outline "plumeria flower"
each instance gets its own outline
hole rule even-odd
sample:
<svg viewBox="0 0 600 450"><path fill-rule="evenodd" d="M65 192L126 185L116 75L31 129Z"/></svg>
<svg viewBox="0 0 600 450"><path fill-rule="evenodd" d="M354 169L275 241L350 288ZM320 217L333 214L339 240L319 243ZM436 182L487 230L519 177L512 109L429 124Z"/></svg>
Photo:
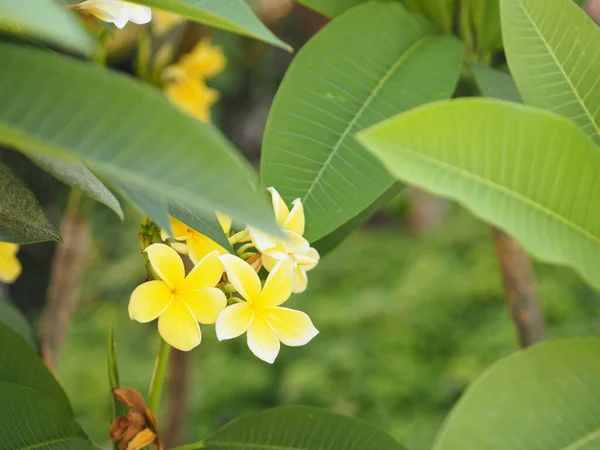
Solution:
<svg viewBox="0 0 600 450"><path fill-rule="evenodd" d="M165 77L170 78L176 78L185 77L193 79L202 79L215 77L225 69L227 62L226 58L220 47L211 45L210 39L205 38L198 43L191 52L181 57L179 61L166 69Z"/></svg>
<svg viewBox="0 0 600 450"><path fill-rule="evenodd" d="M262 264L270 272L281 259L290 259L293 264L294 276L292 290L295 294L302 292L306 289L308 281L306 272L313 269L318 263L320 258L318 251L310 246L309 242L302 237L305 227L305 218L302 204L300 199L293 200L293 210L289 209L275 188L271 187L267 189L271 193L276 222L285 235L285 239L279 239L253 228L249 228L251 238L255 246L262 254Z"/></svg>
<svg viewBox="0 0 600 450"><path fill-rule="evenodd" d="M172 346L183 351L189 351L201 343L201 332L198 322L202 324L213 324L227 304L225 295L221 290L215 287L221 279L223 272L223 266L219 259L219 252L213 252L205 256L186 277L182 259L176 251L164 244L152 244L145 249L153 270L160 279L146 282L137 287L130 296L129 313L131 319L143 323L150 322L158 318L158 330L163 339Z"/></svg>
<svg viewBox="0 0 600 450"><path fill-rule="evenodd" d="M273 363L278 355L281 343L290 346L303 346L319 333L306 313L279 306L288 300L292 292L292 282L293 266L289 259L280 260L270 273L263 287L255 270L245 261L235 255L225 255L220 257L223 264L229 281L245 300L227 307L218 317L216 325L217 336L220 341L237 337L246 332L248 345L253 354L265 362Z"/></svg>
<svg viewBox="0 0 600 450"><path fill-rule="evenodd" d="M203 80L198 80L187 77L183 77L174 80L166 84L164 91L167 97L176 105L181 109L202 122L210 122L211 118L211 108L219 99L219 92L208 87Z"/></svg>
<svg viewBox="0 0 600 450"><path fill-rule="evenodd" d="M152 12L149 7L128 2L121 0L86 0L85 2L69 6L78 11L85 12L94 16L103 21L110 23L114 23L118 28L122 29L130 21L137 24L144 24L150 22L152 17Z"/></svg>
<svg viewBox="0 0 600 450"><path fill-rule="evenodd" d="M211 239L195 230L177 219L170 217L170 223L173 234L172 238L178 242L171 243L172 247L179 252L188 255L193 263L196 264L211 252L216 251L220 254L228 254L229 252ZM231 219L225 215L217 214L219 222L226 236L230 235L231 225ZM161 234L161 238L166 241L170 237L166 231L162 229Z"/></svg>
<svg viewBox="0 0 600 450"><path fill-rule="evenodd" d="M5 283L13 283L21 273L22 267L16 255L19 249L19 245L12 243L0 242L0 282Z"/></svg>

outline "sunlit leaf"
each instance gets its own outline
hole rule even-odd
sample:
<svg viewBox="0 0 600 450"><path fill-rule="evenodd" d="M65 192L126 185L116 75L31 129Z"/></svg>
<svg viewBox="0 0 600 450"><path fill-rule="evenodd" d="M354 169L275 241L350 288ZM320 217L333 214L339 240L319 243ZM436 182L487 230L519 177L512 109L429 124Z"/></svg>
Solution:
<svg viewBox="0 0 600 450"><path fill-rule="evenodd" d="M506 53L510 69L525 103L560 114L576 122L586 134L600 144L600 50L600 28L571 0L501 0L502 23Z"/></svg>
<svg viewBox="0 0 600 450"><path fill-rule="evenodd" d="M433 450L497 450L516 449L539 450L590 450L600 448L600 388L600 338L572 339L543 343L509 356L493 365L471 385L449 415L434 445Z"/></svg>
<svg viewBox="0 0 600 450"><path fill-rule="evenodd" d="M439 195L459 201L479 217L517 238L526 249L536 257L549 262L569 265L577 269L590 284L600 289L600 210L596 207L600 174L600 153L594 143L571 122L555 114L517 104L488 99L464 99L436 103L395 117L362 133L359 138L384 164L392 174L400 180Z"/></svg>
<svg viewBox="0 0 600 450"><path fill-rule="evenodd" d="M377 160L356 141L355 133L393 115L428 102L449 97L453 93L462 64L463 46L456 39L439 34L435 26L410 13L399 3L370 2L352 9L331 22L302 48L289 69L275 98L265 132L261 165L262 186L275 186L288 203L297 197L302 199L306 215L306 237L312 242L322 238L361 213L389 189L394 181Z"/></svg>

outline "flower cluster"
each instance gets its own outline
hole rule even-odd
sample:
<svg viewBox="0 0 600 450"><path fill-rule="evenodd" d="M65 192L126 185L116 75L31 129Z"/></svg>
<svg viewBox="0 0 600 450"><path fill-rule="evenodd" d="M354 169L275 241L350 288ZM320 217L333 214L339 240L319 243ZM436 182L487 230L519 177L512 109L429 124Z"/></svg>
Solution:
<svg viewBox="0 0 600 450"><path fill-rule="evenodd" d="M217 91L210 88L206 85L206 80L214 77L223 71L226 65L226 59L221 49L211 45L210 39L206 38L199 42L191 52L182 56L178 62L165 69L163 76L165 80L164 92L172 102L191 115L204 122L210 122L210 108L220 99Z"/></svg>
<svg viewBox="0 0 600 450"><path fill-rule="evenodd" d="M0 283L13 283L21 273L22 267L16 255L19 249L19 245L12 243L0 242Z"/></svg>
<svg viewBox="0 0 600 450"><path fill-rule="evenodd" d="M282 307L294 292L303 292L307 284L307 272L316 266L320 255L303 237L305 220L301 200L295 200L291 211L274 188L269 188L278 225L282 228L283 237L272 236L252 228L233 233L230 220L222 215L218 215L223 230L234 250L233 254L209 238L176 219L171 219L172 237L163 230L161 237L167 243L153 243L145 249L151 267L156 279L139 285L130 296L129 311L131 319L144 323L158 319L158 330L164 340L172 346L185 352L200 344L202 336L199 324L216 324L216 333L219 340L231 339L246 333L249 348L258 358L272 364L278 355L281 343L290 346L303 346L319 333L306 313ZM194 266L186 276L181 254L187 254ZM263 284L259 275L263 268L268 274Z"/></svg>
<svg viewBox="0 0 600 450"><path fill-rule="evenodd" d="M149 7L136 4L121 0L87 0L81 3L69 6L71 9L92 15L105 22L112 23L116 26L121 29L130 21L137 24L144 24L150 22L152 17L152 12Z"/></svg>

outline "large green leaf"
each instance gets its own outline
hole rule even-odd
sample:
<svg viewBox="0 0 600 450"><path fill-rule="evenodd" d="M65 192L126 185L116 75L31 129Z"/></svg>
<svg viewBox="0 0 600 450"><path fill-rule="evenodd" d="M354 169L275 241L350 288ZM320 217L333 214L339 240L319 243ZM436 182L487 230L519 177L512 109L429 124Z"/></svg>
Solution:
<svg viewBox="0 0 600 450"><path fill-rule="evenodd" d="M0 163L0 205L0 241L19 243L27 243L56 240L60 240L58 233L45 216L36 197L16 174L4 164Z"/></svg>
<svg viewBox="0 0 600 450"><path fill-rule="evenodd" d="M329 17L334 17L362 3L364 3L369 0L296 0L300 3L320 13Z"/></svg>
<svg viewBox="0 0 600 450"><path fill-rule="evenodd" d="M36 391L53 400L64 409L67 414L72 415L70 404L64 391L43 363L33 348L16 331L0 322L0 341L2 345L0 353L0 382L25 387Z"/></svg>
<svg viewBox="0 0 600 450"><path fill-rule="evenodd" d="M79 159L100 175L130 189L145 193L146 198L159 200L167 195L188 206L212 212L216 210L260 228L277 232L273 217L265 198L257 193L252 181L254 177L250 167L214 126L196 120L177 109L160 93L125 76L94 66L41 51L0 43L0 76L3 81L0 85L0 143L12 145L24 151L45 154L64 159Z"/></svg>
<svg viewBox="0 0 600 450"><path fill-rule="evenodd" d="M0 411L0 450L15 450L19 449L28 450L80 450L93 449L92 444L79 426L64 410L61 406L51 399L30 388L4 382L0 382L0 403L2 407Z"/></svg>
<svg viewBox="0 0 600 450"><path fill-rule="evenodd" d="M98 178L82 163L75 161L66 161L49 156L40 154L30 154L29 156L32 161L64 183L80 190L96 201L104 204L116 212L119 217L123 219L123 212L120 204L118 200Z"/></svg>
<svg viewBox="0 0 600 450"><path fill-rule="evenodd" d="M505 47L509 66L525 103L558 113L576 122L586 134L600 144L600 60L600 28L571 0L501 0L501 13Z"/></svg>
<svg viewBox="0 0 600 450"><path fill-rule="evenodd" d="M36 349L35 334L29 322L17 308L7 301L0 299L0 322L6 325L22 337L32 348Z"/></svg>
<svg viewBox="0 0 600 450"><path fill-rule="evenodd" d="M512 355L496 363L471 385L447 418L434 446L434 450L591 450L600 448L600 382L600 339L593 337L542 343Z"/></svg>
<svg viewBox="0 0 600 450"><path fill-rule="evenodd" d="M225 426L201 443L201 447L189 447L210 450L251 450L255 449L304 450L403 450L402 446L386 433L358 419L329 412L318 408L299 406L285 406L246 416L236 420Z"/></svg>
<svg viewBox="0 0 600 450"><path fill-rule="evenodd" d="M594 143L571 122L555 114L513 103L478 98L441 102L403 114L361 133L360 139L385 165L392 174L400 180L462 203L476 215L517 238L533 255L543 260L573 266L595 287L600 288L600 210L595 207L598 200L600 173L600 153Z"/></svg>
<svg viewBox="0 0 600 450"><path fill-rule="evenodd" d="M370 2L352 9L334 20L304 46L292 63L275 98L266 128L261 165L262 185L276 187L287 202L299 197L303 200L306 216L306 236L311 242L320 239L359 214L391 187L393 180L375 158L355 140L355 133L397 113L431 101L452 96L462 63L463 46L455 39L437 34L436 28L420 16L411 15L400 3Z"/></svg>
<svg viewBox="0 0 600 450"><path fill-rule="evenodd" d="M419 12L425 15L435 22L445 33L451 33L454 23L456 4L456 0L404 0L405 3L411 10ZM466 5L462 5L461 8L466 8ZM481 0L485 2L490 0Z"/></svg>
<svg viewBox="0 0 600 450"><path fill-rule="evenodd" d="M0 0L0 31L18 34L27 34L47 41L65 48L86 54L91 53L97 45L90 36L80 25L74 13L62 7L51 0L29 0L25 1L5 0Z"/></svg>
<svg viewBox="0 0 600 450"><path fill-rule="evenodd" d="M475 79L477 85L481 94L486 97L515 102L522 103L522 100L516 85L510 74L478 63L474 63L470 67Z"/></svg>
<svg viewBox="0 0 600 450"><path fill-rule="evenodd" d="M185 17L208 25L255 38L290 51L293 50L290 46L276 37L260 20L243 0L132 0L133 2L162 9Z"/></svg>

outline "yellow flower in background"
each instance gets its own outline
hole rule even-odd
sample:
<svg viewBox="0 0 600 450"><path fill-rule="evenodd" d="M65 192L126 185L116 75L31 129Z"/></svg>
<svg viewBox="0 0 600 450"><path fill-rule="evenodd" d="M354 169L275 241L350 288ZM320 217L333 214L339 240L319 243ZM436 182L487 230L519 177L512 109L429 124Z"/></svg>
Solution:
<svg viewBox="0 0 600 450"><path fill-rule="evenodd" d="M152 10L148 7L120 0L87 0L81 3L68 6L78 11L90 14L105 22L114 23L114 25L121 29L130 21L137 24L144 24L150 22L152 18Z"/></svg>
<svg viewBox="0 0 600 450"><path fill-rule="evenodd" d="M290 346L301 346L306 344L319 333L308 316L303 312L281 307L291 296L293 267L291 261L287 259L278 262L269 275L262 289L260 279L252 267L238 256L226 255L220 257L229 281L245 300L227 307L220 314L216 323L217 336L220 341L235 338L247 332L247 343L253 354L265 362L273 363L278 355L281 343Z"/></svg>
<svg viewBox="0 0 600 450"><path fill-rule="evenodd" d="M173 233L172 238L179 242L172 243L171 246L180 253L188 254L192 262L196 264L211 252L216 251L220 254L228 254L229 252L213 240L195 230L177 219L170 217L170 222ZM221 214L216 215L226 236L229 235L231 227L231 219ZM166 241L170 237L165 230L161 230L161 238Z"/></svg>
<svg viewBox="0 0 600 450"><path fill-rule="evenodd" d="M160 37L166 34L179 24L185 21L185 18L176 14L171 13L158 9L153 9L153 14L152 29L155 34Z"/></svg>
<svg viewBox="0 0 600 450"><path fill-rule="evenodd" d="M175 250L164 244L152 244L145 249L152 267L160 279L146 282L137 287L130 296L129 313L131 319L143 323L150 322L158 318L158 330L163 339L172 346L183 351L189 351L200 344L202 336L198 323L205 324L215 323L219 314L223 311L227 302L225 295L221 290L215 287L222 278L223 266L216 252L210 253L201 260L186 277L182 259Z"/></svg>
<svg viewBox="0 0 600 450"><path fill-rule="evenodd" d="M261 258L264 266L270 272L279 260L288 259L293 263L294 274L292 290L295 294L302 292L306 289L308 281L307 272L313 269L319 262L320 256L317 250L311 247L308 241L302 237L305 227L305 219L303 207L300 199L293 200L293 210L289 209L275 188L271 187L267 189L271 193L273 207L277 224L283 231L286 239L279 239L253 228L249 228L251 238L255 246L262 254Z"/></svg>
<svg viewBox="0 0 600 450"><path fill-rule="evenodd" d="M211 118L210 108L218 101L219 97L218 92L210 88L202 81L196 80L189 78L181 78L167 84L165 88L165 93L172 102L191 115L201 121L205 122L209 122Z"/></svg>
<svg viewBox="0 0 600 450"><path fill-rule="evenodd" d="M182 56L178 62L167 69L166 76L175 78L184 77L196 79L203 79L215 77L225 69L227 62L226 58L219 46L212 46L210 38L205 38L198 43L190 53Z"/></svg>
<svg viewBox="0 0 600 450"><path fill-rule="evenodd" d="M5 283L13 283L18 278L22 271L22 267L16 255L19 249L19 244L0 242L0 282Z"/></svg>

